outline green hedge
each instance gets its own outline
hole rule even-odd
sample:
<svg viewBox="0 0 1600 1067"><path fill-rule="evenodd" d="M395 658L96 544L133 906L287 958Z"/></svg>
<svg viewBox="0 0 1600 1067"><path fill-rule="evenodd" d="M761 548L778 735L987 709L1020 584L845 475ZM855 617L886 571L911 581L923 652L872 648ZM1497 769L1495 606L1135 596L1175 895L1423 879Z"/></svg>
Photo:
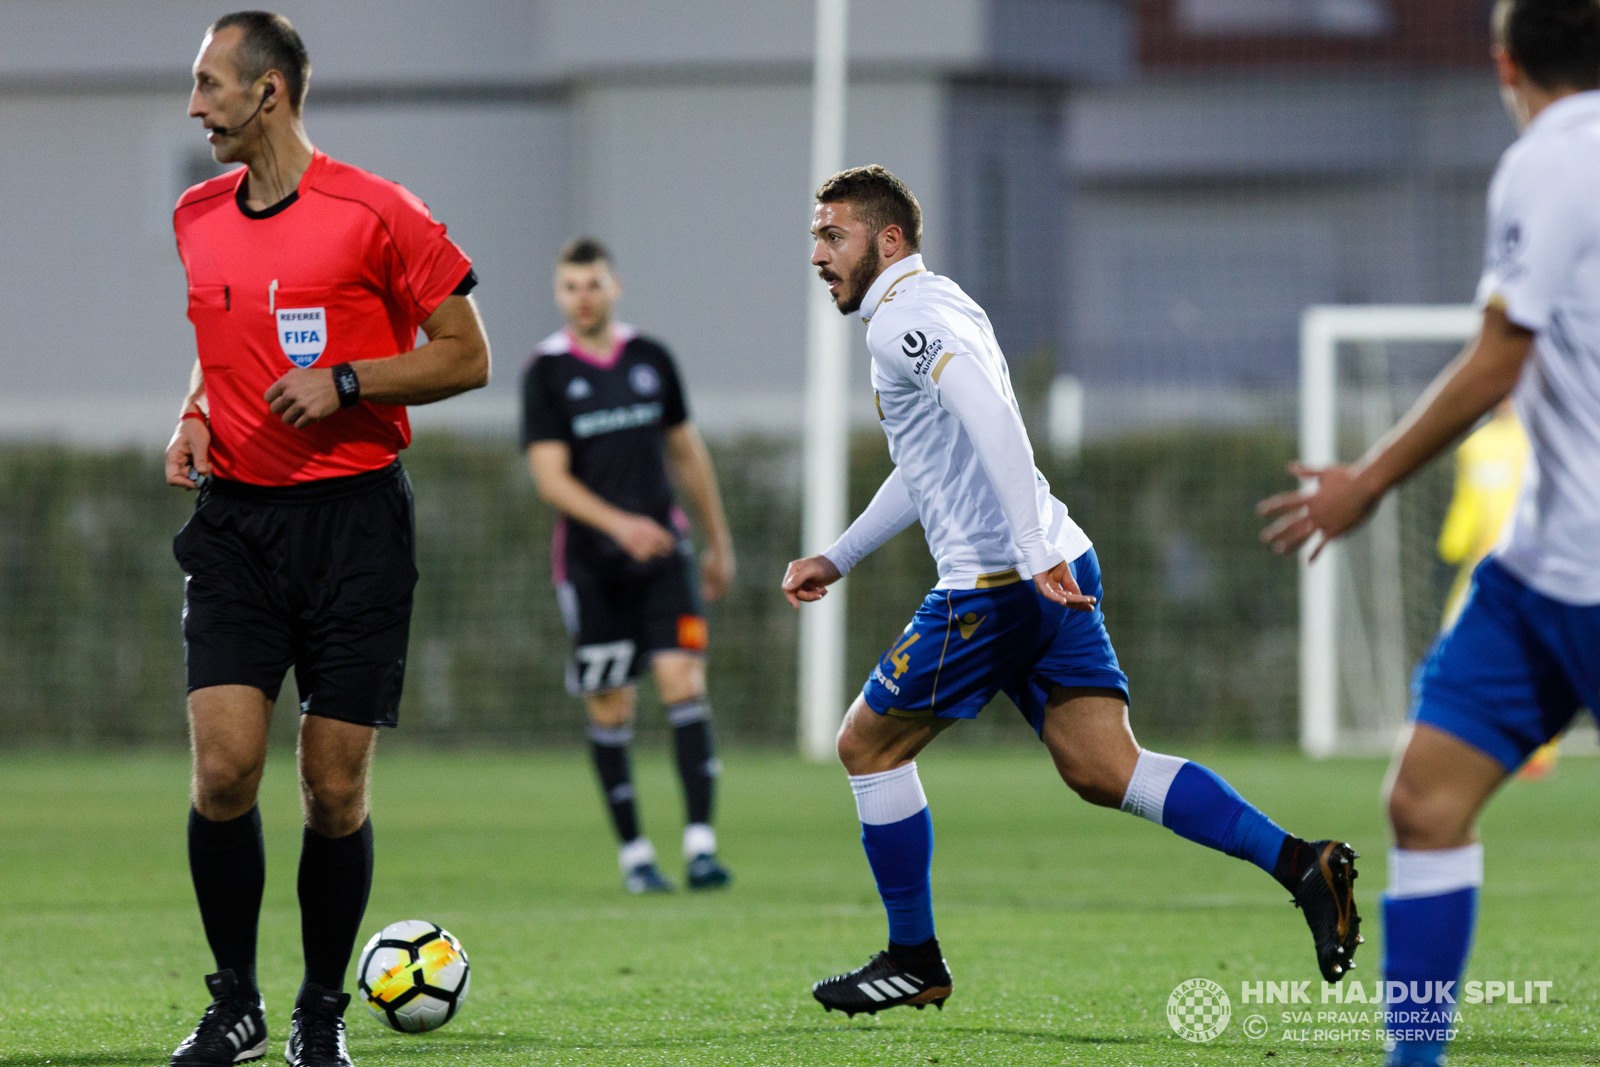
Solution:
<svg viewBox="0 0 1600 1067"><path fill-rule="evenodd" d="M1045 472L1095 542L1103 565L1110 631L1133 683L1135 724L1145 738L1291 741L1296 660L1294 567L1259 548L1251 504L1282 485L1293 440L1281 432L1177 432L1087 448L1078 461ZM12 445L0 449L0 733L4 745L182 744L184 737L180 577L169 546L193 499L163 486L159 456ZM536 499L522 459L508 441L424 434L404 457L416 488L421 571L400 736L416 743L574 743L581 735L578 708L562 687L567 641L549 587L550 511ZM800 460L791 442L752 439L713 448L739 552L739 576L732 595L712 609L711 692L723 736L734 743L789 745L795 734L796 616L776 590L784 566L798 551ZM915 526L858 567L849 583L849 662L852 678L863 678L933 582L934 570ZM864 433L852 452L852 508L861 509L890 468L882 437ZM973 741L1027 738L1027 729L1003 701L961 734ZM647 739L664 731L647 694L640 725ZM286 737L293 728L290 682L274 730Z"/></svg>

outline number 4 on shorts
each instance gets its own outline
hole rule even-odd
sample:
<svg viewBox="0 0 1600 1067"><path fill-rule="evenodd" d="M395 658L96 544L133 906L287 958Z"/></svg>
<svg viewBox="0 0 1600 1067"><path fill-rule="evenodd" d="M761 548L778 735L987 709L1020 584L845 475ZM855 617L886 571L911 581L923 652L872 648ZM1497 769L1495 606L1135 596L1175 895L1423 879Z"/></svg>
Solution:
<svg viewBox="0 0 1600 1067"><path fill-rule="evenodd" d="M898 645L891 649L888 657L894 668L894 677L898 680L909 668L909 647L920 639L921 634L914 632Z"/></svg>

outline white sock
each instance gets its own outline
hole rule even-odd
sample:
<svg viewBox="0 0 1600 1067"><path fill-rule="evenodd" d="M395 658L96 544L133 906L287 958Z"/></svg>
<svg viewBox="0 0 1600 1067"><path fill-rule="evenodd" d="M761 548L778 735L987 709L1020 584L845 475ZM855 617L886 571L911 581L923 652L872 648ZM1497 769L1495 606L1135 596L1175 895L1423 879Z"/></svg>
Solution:
<svg viewBox="0 0 1600 1067"><path fill-rule="evenodd" d="M1121 811L1143 817L1159 825L1163 825L1164 806L1168 791L1176 774L1188 760L1142 749L1121 804Z"/></svg>
<svg viewBox="0 0 1600 1067"><path fill-rule="evenodd" d="M619 866L624 875L640 865L657 862L657 854L650 840L642 835L620 846L618 856Z"/></svg>
<svg viewBox="0 0 1600 1067"><path fill-rule="evenodd" d="M1452 849L1423 851L1394 848L1389 851L1389 870L1387 896L1393 898L1436 896L1467 888L1481 887L1483 880L1483 847L1481 843Z"/></svg>
<svg viewBox="0 0 1600 1067"><path fill-rule="evenodd" d="M859 819L864 825L883 825L899 822L916 814L928 806L918 775L915 761L890 771L873 774L848 776L856 800Z"/></svg>
<svg viewBox="0 0 1600 1067"><path fill-rule="evenodd" d="M716 836L712 826L704 823L692 823L685 826L683 836L683 856L688 861L702 855L713 855L717 850Z"/></svg>

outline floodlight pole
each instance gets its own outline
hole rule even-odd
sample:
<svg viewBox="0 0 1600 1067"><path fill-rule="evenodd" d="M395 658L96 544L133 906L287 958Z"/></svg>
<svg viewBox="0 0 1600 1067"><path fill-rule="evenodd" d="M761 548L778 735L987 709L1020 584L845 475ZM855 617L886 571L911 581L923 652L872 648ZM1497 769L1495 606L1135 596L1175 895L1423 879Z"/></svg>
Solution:
<svg viewBox="0 0 1600 1067"><path fill-rule="evenodd" d="M805 555L817 554L830 545L846 526L848 499L848 323L833 304L824 286L812 275L808 286L807 379L804 434L804 484L802 550ZM835 734L844 711L845 581L834 584L821 601L804 606L800 616L798 741L802 757L819 762L833 758ZM811 186L813 190L843 167L845 101L847 80L847 0L816 0Z"/></svg>

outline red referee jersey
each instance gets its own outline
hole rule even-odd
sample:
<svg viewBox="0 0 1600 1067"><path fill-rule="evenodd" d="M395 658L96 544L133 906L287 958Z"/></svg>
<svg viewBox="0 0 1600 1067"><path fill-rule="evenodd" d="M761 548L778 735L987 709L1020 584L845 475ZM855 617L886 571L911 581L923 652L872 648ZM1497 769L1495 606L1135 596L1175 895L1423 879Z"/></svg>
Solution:
<svg viewBox="0 0 1600 1067"><path fill-rule="evenodd" d="M270 412L262 395L287 370L392 356L413 349L419 325L464 281L471 264L420 200L398 185L317 152L292 197L264 212L247 214L238 196L246 176L244 167L193 187L182 196L173 214L177 246L188 277L188 317L193 321L209 406L212 468L221 478L262 485L285 485L360 473L388 466L411 440L405 407L362 402L303 429L292 429Z"/></svg>

